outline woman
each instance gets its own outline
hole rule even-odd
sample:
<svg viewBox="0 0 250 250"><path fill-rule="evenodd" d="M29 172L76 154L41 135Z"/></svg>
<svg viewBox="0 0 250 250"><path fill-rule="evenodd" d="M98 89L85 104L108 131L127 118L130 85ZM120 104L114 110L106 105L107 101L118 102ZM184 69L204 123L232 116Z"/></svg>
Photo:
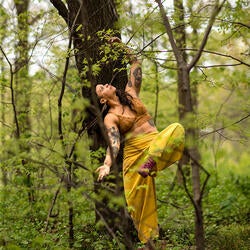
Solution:
<svg viewBox="0 0 250 250"><path fill-rule="evenodd" d="M129 79L124 92L117 90L114 86L107 84L103 85L99 83L96 87L96 93L101 104L106 104L109 108L108 112L104 119L104 123L110 141L106 153L104 164L97 169L99 182L110 173L110 169L117 156L120 146L120 134L124 135L125 139L123 168L123 176L125 195L128 208L136 228L138 232L138 236L141 242L146 243L158 236L158 224L156 203L155 184L154 178L157 172L172 164L180 159L182 155L184 140L184 129L180 124L176 123L172 124L159 133L156 128L150 115L139 98L142 79L141 63L134 55L128 53L128 58L131 65ZM118 42L120 46L124 46L125 53L129 51L127 47L121 43L120 39L115 37L110 40L111 43Z"/></svg>

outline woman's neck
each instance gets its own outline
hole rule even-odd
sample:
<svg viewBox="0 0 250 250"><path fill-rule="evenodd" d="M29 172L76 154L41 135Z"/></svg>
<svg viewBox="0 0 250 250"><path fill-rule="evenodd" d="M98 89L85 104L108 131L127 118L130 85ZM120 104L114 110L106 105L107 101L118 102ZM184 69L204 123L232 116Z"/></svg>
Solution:
<svg viewBox="0 0 250 250"><path fill-rule="evenodd" d="M107 102L108 106L111 108L115 108L123 105L121 105L118 95L117 97L116 95L113 99L109 99Z"/></svg>

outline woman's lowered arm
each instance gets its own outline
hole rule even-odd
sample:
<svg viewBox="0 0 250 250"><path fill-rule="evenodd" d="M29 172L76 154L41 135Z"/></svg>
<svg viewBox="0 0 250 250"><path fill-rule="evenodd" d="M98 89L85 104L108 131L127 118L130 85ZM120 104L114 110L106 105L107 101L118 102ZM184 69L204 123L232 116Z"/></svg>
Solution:
<svg viewBox="0 0 250 250"><path fill-rule="evenodd" d="M118 154L120 147L120 133L118 127L114 121L114 115L110 114L112 115L107 115L105 118L104 123L107 129L107 133L109 140L109 145L106 151L106 156L103 165L99 167L96 171L97 172L99 172L99 175L97 180L100 181L107 175L110 173L110 169L112 165Z"/></svg>

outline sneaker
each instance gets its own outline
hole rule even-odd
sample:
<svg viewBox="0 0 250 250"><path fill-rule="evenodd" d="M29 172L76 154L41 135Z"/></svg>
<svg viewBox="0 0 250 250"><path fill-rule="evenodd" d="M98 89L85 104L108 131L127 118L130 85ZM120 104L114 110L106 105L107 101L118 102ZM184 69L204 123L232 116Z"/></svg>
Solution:
<svg viewBox="0 0 250 250"><path fill-rule="evenodd" d="M146 178L149 174L149 176L154 177L156 176L156 163L150 156L147 161L139 167L138 173L143 177Z"/></svg>

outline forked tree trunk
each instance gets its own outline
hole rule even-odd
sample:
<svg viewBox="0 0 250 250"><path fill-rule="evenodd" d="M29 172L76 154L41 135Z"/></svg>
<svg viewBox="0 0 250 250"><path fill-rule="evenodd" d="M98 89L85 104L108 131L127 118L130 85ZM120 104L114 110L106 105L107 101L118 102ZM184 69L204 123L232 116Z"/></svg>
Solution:
<svg viewBox="0 0 250 250"><path fill-rule="evenodd" d="M186 118L194 113L194 108L193 104L197 102L192 99L197 97L196 96L192 96L190 84L190 69L187 62L187 56L185 52L186 44L186 38L184 16L184 11L183 0L174 0L174 6L175 10L174 17L176 29L174 35L173 33L167 16L161 1L159 0L155 0L158 4L170 41L177 63L178 92L179 107L179 118L181 122L184 126L186 130L186 145L187 149L183 152L188 152L190 153L185 155L179 165L180 169L182 163L186 164L190 161L189 155L192 154L192 159L196 159L192 163L192 177L193 193L193 197L189 196L194 206L195 216L195 230L196 248L199 250L203 250L205 246L204 232L203 225L202 202L202 198L200 184L200 167L195 163L199 162L200 155L198 149L196 144L195 146L196 135L198 130L193 125L188 122Z"/></svg>
<svg viewBox="0 0 250 250"><path fill-rule="evenodd" d="M188 148L187 151L192 163L192 171L193 197L189 194L187 188L186 190L194 206L195 212L195 229L196 249L201 250L205 249L205 244L203 223L202 204L203 192L209 176L209 175L203 167L203 171L207 174L207 177L201 189L200 174L201 167L199 163L200 155L197 146L195 143L198 133L198 129L194 127L194 124L190 124L185 118L191 115L194 115L194 105L197 105L196 95L192 96L189 75L191 70L196 64L200 58L204 49L217 16L220 12L226 0L219 1L219 0L214 1L211 10L210 16L197 52L191 59L191 61L187 64L187 59L184 51L186 50L185 32L184 11L183 0L174 0L175 12L175 19L177 27L177 31L174 38L169 20L164 8L161 0L155 0L159 7L160 11L169 39L174 54L177 62L178 78L179 108L180 119L183 123L187 131L187 144Z"/></svg>

